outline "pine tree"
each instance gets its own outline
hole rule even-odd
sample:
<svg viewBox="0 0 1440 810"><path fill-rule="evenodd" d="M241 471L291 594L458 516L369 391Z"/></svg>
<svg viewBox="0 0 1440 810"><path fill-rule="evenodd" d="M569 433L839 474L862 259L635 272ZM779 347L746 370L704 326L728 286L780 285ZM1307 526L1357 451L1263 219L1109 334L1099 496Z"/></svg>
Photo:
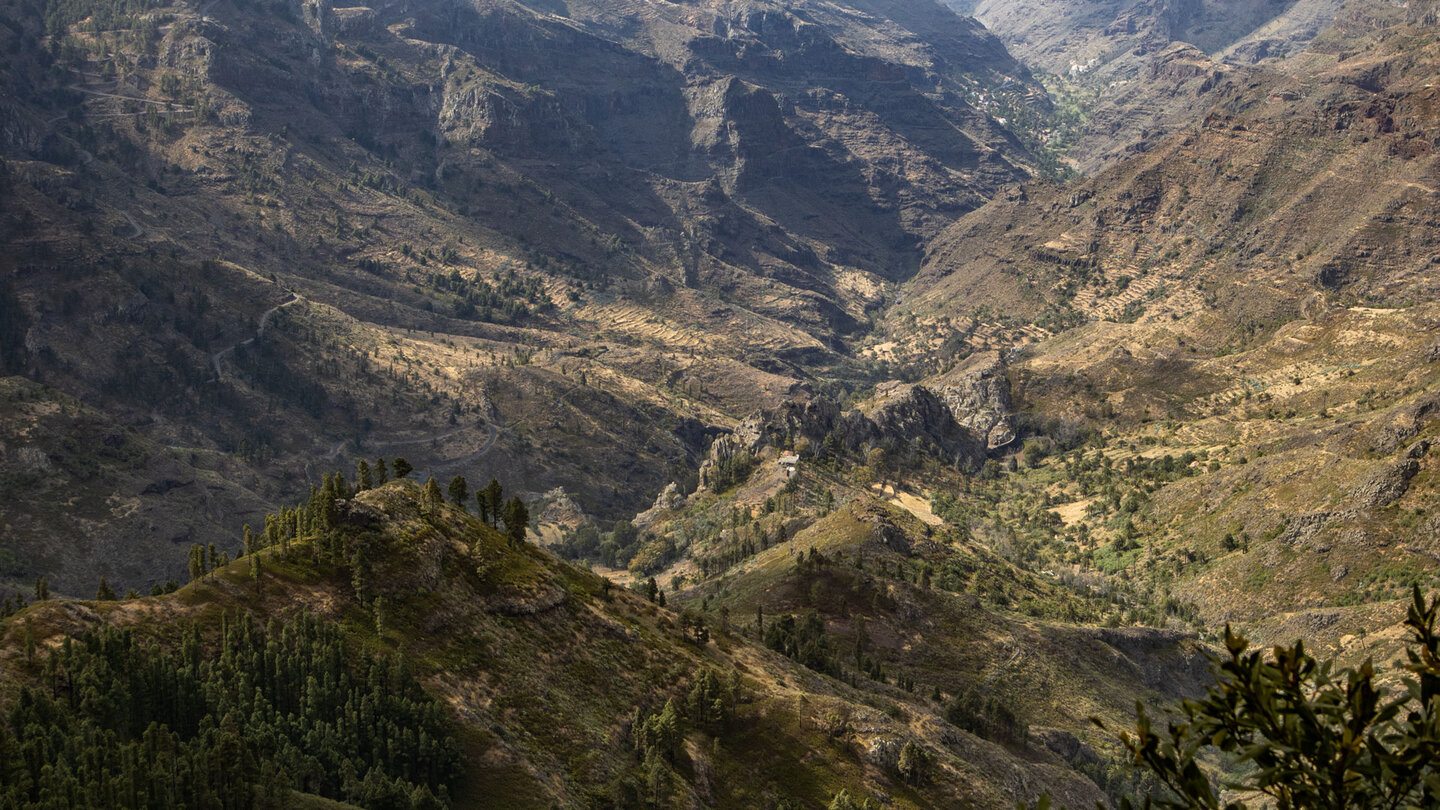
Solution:
<svg viewBox="0 0 1440 810"><path fill-rule="evenodd" d="M522 544L526 537L529 519L528 509L522 500L518 497L513 497L505 504L503 516L507 534L513 545L518 546Z"/></svg>
<svg viewBox="0 0 1440 810"><path fill-rule="evenodd" d="M901 750L896 769L908 784L918 785L924 782L928 773L929 757L913 740L908 740Z"/></svg>
<svg viewBox="0 0 1440 810"><path fill-rule="evenodd" d="M402 479L406 477L412 472L414 468L405 458L397 456L393 462L393 468L397 479Z"/></svg>
<svg viewBox="0 0 1440 810"><path fill-rule="evenodd" d="M460 475L456 475L451 480L448 486L448 494L453 504L462 511L467 509L469 495L468 484L465 478Z"/></svg>
<svg viewBox="0 0 1440 810"><path fill-rule="evenodd" d="M191 583L202 577L205 573L204 556L204 549L197 544L192 544L189 554L188 565L188 570Z"/></svg>
<svg viewBox="0 0 1440 810"><path fill-rule="evenodd" d="M357 465L357 485L359 490L367 490L373 487L370 468L367 460L361 459Z"/></svg>
<svg viewBox="0 0 1440 810"><path fill-rule="evenodd" d="M475 491L474 496L477 507L477 513L481 521L490 524L489 494L487 488L482 488Z"/></svg>
<svg viewBox="0 0 1440 810"><path fill-rule="evenodd" d="M868 645L868 634L863 616L857 614L854 620L855 642L855 660L856 668L862 671L864 670L863 663L865 649Z"/></svg>
<svg viewBox="0 0 1440 810"><path fill-rule="evenodd" d="M503 491L497 479L493 478L485 489L491 527L496 527L502 516L503 500Z"/></svg>
<svg viewBox="0 0 1440 810"><path fill-rule="evenodd" d="M426 504L432 507L438 507L444 503L443 497L436 481L432 475L427 481L424 488L424 497Z"/></svg>
<svg viewBox="0 0 1440 810"><path fill-rule="evenodd" d="M375 482L377 486L385 484L388 480L388 471L386 461L384 457L378 457L374 468Z"/></svg>
<svg viewBox="0 0 1440 810"><path fill-rule="evenodd" d="M115 592L108 583L103 574L100 578L95 599L105 601L114 601L117 597Z"/></svg>
<svg viewBox="0 0 1440 810"><path fill-rule="evenodd" d="M48 578L42 576L38 578L35 584L35 595L36 601L44 601L48 600L49 596Z"/></svg>

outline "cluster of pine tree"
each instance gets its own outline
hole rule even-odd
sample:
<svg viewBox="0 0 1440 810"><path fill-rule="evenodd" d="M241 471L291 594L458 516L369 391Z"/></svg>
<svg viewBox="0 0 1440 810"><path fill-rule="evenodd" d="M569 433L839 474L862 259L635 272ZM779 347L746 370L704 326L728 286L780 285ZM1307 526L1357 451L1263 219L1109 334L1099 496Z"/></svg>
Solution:
<svg viewBox="0 0 1440 810"><path fill-rule="evenodd" d="M994 691L981 692L971 689L955 697L946 705L945 716L952 724L990 740L1012 744L1022 744L1027 740L1029 727L1013 699L1007 695Z"/></svg>
<svg viewBox="0 0 1440 810"><path fill-rule="evenodd" d="M813 670L838 678L842 677L839 654L825 630L824 622L816 612L811 610L798 619L792 615L785 615L763 627L763 636L766 646Z"/></svg>
<svg viewBox="0 0 1440 810"><path fill-rule="evenodd" d="M458 271L452 269L449 274L436 274L429 279L433 288L456 295L455 317L468 320L513 322L531 315L532 308L541 312L554 308L539 277L522 278L512 269L496 276L492 283L478 277L471 279L463 278Z"/></svg>
<svg viewBox="0 0 1440 810"><path fill-rule="evenodd" d="M696 563L704 576L710 576L721 573L769 547L785 543L790 537L783 519L776 522L773 534L753 518L749 523L735 526L726 540L715 544L703 554L696 555Z"/></svg>
<svg viewBox="0 0 1440 810"><path fill-rule="evenodd" d="M313 539L315 543L314 551L319 559L333 558L342 552L338 535L334 530L338 516L337 501L352 498L356 490L351 488L341 473L323 476L321 487L312 486L310 498L294 507L282 507L279 513L266 516L264 535L252 536L246 526L246 553L250 554L263 548L279 546L281 553L288 553L292 543L304 539ZM381 470L385 462L381 459Z"/></svg>
<svg viewBox="0 0 1440 810"><path fill-rule="evenodd" d="M0 806L12 808L91 807L122 808L275 808L293 806L293 791L324 796L370 808L444 808L463 761L441 706L424 693L400 659L367 659L352 667L339 633L306 616L289 625L262 627L247 616L225 623L209 650L197 627L186 636L177 655L138 641L130 631L105 628L66 642L37 666L38 687L23 686L10 714L0 722Z"/></svg>
<svg viewBox="0 0 1440 810"><path fill-rule="evenodd" d="M682 780L675 768L682 763L685 734L690 729L703 731L718 739L722 736L740 699L741 685L738 671L733 672L729 683L724 685L712 669L704 669L691 680L690 688L682 700L668 699L660 709L644 713L636 706L630 722L629 738L642 768L643 782L623 777L612 786L612 798L620 807L649 806L664 806Z"/></svg>

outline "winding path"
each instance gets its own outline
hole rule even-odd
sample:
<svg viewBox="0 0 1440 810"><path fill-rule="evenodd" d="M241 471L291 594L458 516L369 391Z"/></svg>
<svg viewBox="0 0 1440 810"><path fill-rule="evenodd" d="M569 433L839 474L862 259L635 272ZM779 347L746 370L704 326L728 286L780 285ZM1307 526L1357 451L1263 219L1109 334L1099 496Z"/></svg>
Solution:
<svg viewBox="0 0 1440 810"><path fill-rule="evenodd" d="M106 92L92 89L80 84L67 85L68 89L99 98L106 98L129 101L165 107L165 112L194 112L193 107L162 99L156 99L139 96L132 96ZM89 116L95 119L125 117L137 115L134 111L133 112L107 113ZM46 122L46 126L52 126L68 118L71 113L67 113L53 118Z"/></svg>
<svg viewBox="0 0 1440 810"><path fill-rule="evenodd" d="M471 464L487 455L493 448L501 431L493 424L487 422L486 426L489 432L486 441L477 451L461 458L441 463L436 466L437 471L444 472Z"/></svg>
<svg viewBox="0 0 1440 810"><path fill-rule="evenodd" d="M471 430L475 426L469 426L439 434L370 444L367 450L374 451L383 451L390 448L434 442L450 438ZM485 423L490 432L486 441L479 451L470 455L478 456L488 452L493 445L498 434L497 428L493 424ZM352 440L346 439L336 444L325 457L329 459L337 459L344 448Z"/></svg>
<svg viewBox="0 0 1440 810"><path fill-rule="evenodd" d="M220 361L223 356L243 346L248 345L263 336L272 315L282 308L300 301L301 297L291 291L289 300L275 306L264 312L261 316L256 334L251 337L216 352L211 357L211 362L216 374L217 378L221 376L222 372Z"/></svg>
<svg viewBox="0 0 1440 810"><path fill-rule="evenodd" d="M122 216L130 226L134 229L135 233L131 235L130 239L139 239L144 237L146 232L143 228L133 217L129 211L121 211Z"/></svg>

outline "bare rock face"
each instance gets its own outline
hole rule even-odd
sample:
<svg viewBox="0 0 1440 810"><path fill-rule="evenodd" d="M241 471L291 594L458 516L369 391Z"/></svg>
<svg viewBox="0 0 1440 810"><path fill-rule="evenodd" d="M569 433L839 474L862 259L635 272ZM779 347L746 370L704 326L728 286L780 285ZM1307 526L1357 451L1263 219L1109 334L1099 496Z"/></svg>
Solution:
<svg viewBox="0 0 1440 810"><path fill-rule="evenodd" d="M1100 758L1093 749L1072 733L1061 729L1047 728L1031 729L1031 737L1053 753L1068 762L1093 765L1101 762Z"/></svg>
<svg viewBox="0 0 1440 810"><path fill-rule="evenodd" d="M918 545L923 552L929 541L921 536L913 536L895 522L891 514L884 509L857 505L852 507L851 513L857 520L870 526L869 546L879 549L884 548L907 557L915 553Z"/></svg>
<svg viewBox="0 0 1440 810"><path fill-rule="evenodd" d="M574 501L564 488L558 487L543 494L540 499L543 506L536 516L536 522L555 523L570 526L576 526L583 522L586 518L584 511L580 505Z"/></svg>
<svg viewBox="0 0 1440 810"><path fill-rule="evenodd" d="M1115 666L1119 669L1131 669L1152 688L1165 694L1177 696L1188 696L1202 693L1210 681L1209 660L1193 634L1179 631L1144 628L1096 628L1083 631L1116 652Z"/></svg>
<svg viewBox="0 0 1440 810"><path fill-rule="evenodd" d="M1351 500L1357 508L1378 508L1390 504L1404 495L1408 490L1410 480L1419 472L1420 466L1417 460L1407 458L1388 466L1361 483L1351 492Z"/></svg>
<svg viewBox="0 0 1440 810"><path fill-rule="evenodd" d="M1406 442L1415 436L1440 413L1440 397L1428 396L1421 400L1398 410L1388 423L1381 428L1378 436L1372 444L1371 449L1378 453L1387 454L1395 451Z"/></svg>
<svg viewBox="0 0 1440 810"><path fill-rule="evenodd" d="M881 438L896 447L907 447L917 443L963 469L974 469L984 458L986 446L972 432L958 422L950 406L927 387L919 385L886 384L877 389L885 398L871 416Z"/></svg>
<svg viewBox="0 0 1440 810"><path fill-rule="evenodd" d="M958 424L969 430L991 450L1008 445L1016 438L1010 389L1005 363L1000 352L986 352L977 355L945 376L935 390L947 405Z"/></svg>
<svg viewBox="0 0 1440 810"><path fill-rule="evenodd" d="M854 451L867 444L884 447L893 452L916 452L938 457L961 469L974 470L983 460L988 447L978 431L958 421L947 402L926 386L891 382L877 387L877 402L868 414L855 410L843 414L835 401L822 397L786 400L777 408L757 411L731 433L714 438L699 472L701 485L708 487L718 464L735 459L740 453L758 454L767 447L779 448L800 438L809 441L815 453L828 449ZM986 432L1013 438L1013 428L1004 427L997 430L987 422ZM992 395L1008 403L1008 388L995 389ZM1008 409L994 404L993 398L991 408L1008 416ZM985 422L992 416L975 417Z"/></svg>

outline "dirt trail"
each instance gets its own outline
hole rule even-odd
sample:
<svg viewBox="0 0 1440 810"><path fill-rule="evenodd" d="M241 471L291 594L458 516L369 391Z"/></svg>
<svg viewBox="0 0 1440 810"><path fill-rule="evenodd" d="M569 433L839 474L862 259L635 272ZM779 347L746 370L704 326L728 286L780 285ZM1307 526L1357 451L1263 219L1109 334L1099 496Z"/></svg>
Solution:
<svg viewBox="0 0 1440 810"><path fill-rule="evenodd" d="M67 88L79 92L98 97L132 101L149 104L167 106L167 111L188 112L193 108L163 99L155 99L138 96L123 95L96 90L77 84L67 86Z"/></svg>
<svg viewBox="0 0 1440 810"><path fill-rule="evenodd" d="M455 437L471 430L477 426L468 426L443 433L424 436L413 438L374 443L368 443L368 450L375 450L382 451L398 447L430 443ZM487 423L485 426L489 432L486 440L480 449L470 456L479 456L488 452L494 444L499 432L495 426ZM328 456L335 459L349 440L345 440L338 443Z"/></svg>
<svg viewBox="0 0 1440 810"><path fill-rule="evenodd" d="M130 239L139 239L144 237L146 233L142 226L139 225L129 211L122 211L121 214L128 224L134 229L135 233L131 235Z"/></svg>
<svg viewBox="0 0 1440 810"><path fill-rule="evenodd" d="M122 94L93 89L85 85L79 83L68 85L66 89L73 90L80 93L94 97L130 101L150 105L163 106L165 112L194 112L193 107L169 100ZM86 118L107 118L131 116L138 114L131 112L110 113L88 116ZM51 126L70 117L68 113L54 118L46 122L46 126ZM81 73L81 77L93 75Z"/></svg>
<svg viewBox="0 0 1440 810"><path fill-rule="evenodd" d="M242 346L248 345L263 336L272 315L280 309L304 299L292 292L289 299L264 312L260 319L256 334L251 337L216 352L211 357L211 363L215 370L217 378L222 374L220 360L226 354L234 351Z"/></svg>

